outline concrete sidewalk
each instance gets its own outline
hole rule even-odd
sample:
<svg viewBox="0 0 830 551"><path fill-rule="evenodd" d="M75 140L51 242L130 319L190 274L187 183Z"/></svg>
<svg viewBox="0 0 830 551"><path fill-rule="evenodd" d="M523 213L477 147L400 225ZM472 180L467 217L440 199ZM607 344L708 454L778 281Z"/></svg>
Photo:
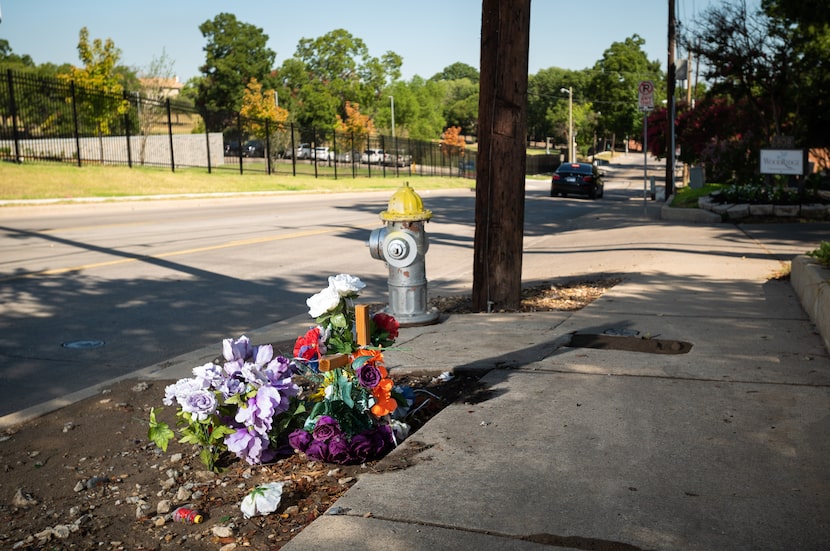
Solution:
<svg viewBox="0 0 830 551"><path fill-rule="evenodd" d="M730 244L744 255L724 259L722 241L706 240L707 230L686 227L684 231L699 242L693 263L663 257L663 271L632 273L589 307L574 313L452 315L437 326L405 329L398 344L405 349L387 354L387 364L395 370L489 370L482 380L488 387L472 400L448 406L379 465L382 474L366 474L326 513L282 549L457 550L552 549L827 549L830 534L830 357L788 281L768 280L770 266L761 260L735 260L779 246L747 236ZM678 354L627 351L625 345L642 338L690 344L692 349ZM597 335L598 348L572 347L585 334Z"/></svg>

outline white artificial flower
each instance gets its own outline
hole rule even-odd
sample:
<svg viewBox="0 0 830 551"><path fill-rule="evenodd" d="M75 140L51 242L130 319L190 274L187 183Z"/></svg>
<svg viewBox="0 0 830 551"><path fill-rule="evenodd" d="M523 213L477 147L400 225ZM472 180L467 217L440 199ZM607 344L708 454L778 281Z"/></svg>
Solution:
<svg viewBox="0 0 830 551"><path fill-rule="evenodd" d="M307 299L306 303L309 308L309 315L314 318L318 317L335 308L340 303L340 295L336 289L332 286L329 287Z"/></svg>
<svg viewBox="0 0 830 551"><path fill-rule="evenodd" d="M329 276L329 286L335 288L341 296L354 296L367 286L357 277L346 274L339 274L338 276Z"/></svg>
<svg viewBox="0 0 830 551"><path fill-rule="evenodd" d="M266 515L276 511L280 504L284 483L282 482L274 482L261 485L257 487L244 497L240 505L241 510L246 519L258 515Z"/></svg>

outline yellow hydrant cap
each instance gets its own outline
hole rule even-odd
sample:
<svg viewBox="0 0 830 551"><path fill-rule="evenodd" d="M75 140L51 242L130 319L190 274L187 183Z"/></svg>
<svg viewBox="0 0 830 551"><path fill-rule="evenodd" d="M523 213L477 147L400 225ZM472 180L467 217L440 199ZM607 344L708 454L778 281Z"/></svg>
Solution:
<svg viewBox="0 0 830 551"><path fill-rule="evenodd" d="M380 219L387 221L408 221L429 220L433 216L430 210L424 209L421 197L410 187L408 182L405 182L402 187L397 190L389 200L387 210L380 213Z"/></svg>

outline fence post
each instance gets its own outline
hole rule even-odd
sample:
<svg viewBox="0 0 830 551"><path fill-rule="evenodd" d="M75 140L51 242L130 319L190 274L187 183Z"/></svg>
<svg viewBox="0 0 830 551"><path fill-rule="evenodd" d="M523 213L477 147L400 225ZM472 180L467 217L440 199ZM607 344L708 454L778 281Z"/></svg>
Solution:
<svg viewBox="0 0 830 551"><path fill-rule="evenodd" d="M316 127L312 127L312 135L311 150L311 154L313 158L315 179L318 178L317 157L317 153L316 149L317 145L317 131Z"/></svg>
<svg viewBox="0 0 830 551"><path fill-rule="evenodd" d="M14 93L12 69L7 69L7 80L9 93L11 114L12 118L13 135L14 149L15 153L14 157L14 161L18 163L20 162L20 146L19 133L17 121L17 111Z"/></svg>
<svg viewBox="0 0 830 551"><path fill-rule="evenodd" d="M167 114L168 132L170 149L171 171L175 172L175 159L173 145L172 121L171 112L171 106L170 99L166 97L166 108Z"/></svg>
<svg viewBox="0 0 830 551"><path fill-rule="evenodd" d="M385 156L387 154L387 150L385 144L385 136L381 135L380 138L380 148L383 153L379 159L379 163L381 167L382 173L384 178L386 177L386 173Z"/></svg>
<svg viewBox="0 0 830 551"><path fill-rule="evenodd" d="M130 127L130 123L129 110L127 110L124 115L125 129L127 152L128 167L132 168L131 146ZM123 94L125 100L129 102L129 95L127 91L124 91Z"/></svg>
<svg viewBox="0 0 830 551"><path fill-rule="evenodd" d="M337 164L337 137L336 139L337 133L335 129L332 134L332 146L331 155L333 156L334 164L334 179L336 180L338 179Z"/></svg>
<svg viewBox="0 0 830 551"><path fill-rule="evenodd" d="M210 174L212 173L211 158L210 144L209 133L206 127L205 129L206 145L207 161L207 165L208 173Z"/></svg>
<svg viewBox="0 0 830 551"><path fill-rule="evenodd" d="M240 175L244 174L243 173L243 168L242 149L243 145L242 140L242 128L241 113L237 113L237 138L238 150L237 154L238 158Z"/></svg>
<svg viewBox="0 0 830 551"><path fill-rule="evenodd" d="M79 133L79 125L77 109L77 98L74 80L70 80L70 88L72 100L73 123L74 127L74 136L76 144L76 155L78 168L82 166Z"/></svg>
<svg viewBox="0 0 830 551"><path fill-rule="evenodd" d="M269 123L268 119L265 119L265 152L266 172L269 176L272 172L271 170L270 151L270 136Z"/></svg>
<svg viewBox="0 0 830 551"><path fill-rule="evenodd" d="M294 126L293 121L290 125L291 147L292 171L292 175L296 177L296 158L297 154L295 146L294 131Z"/></svg>
<svg viewBox="0 0 830 551"><path fill-rule="evenodd" d="M369 152L369 150L371 146L370 137L368 133L367 132L366 144L367 164L368 172L368 176L371 180L372 173L371 166L371 156Z"/></svg>

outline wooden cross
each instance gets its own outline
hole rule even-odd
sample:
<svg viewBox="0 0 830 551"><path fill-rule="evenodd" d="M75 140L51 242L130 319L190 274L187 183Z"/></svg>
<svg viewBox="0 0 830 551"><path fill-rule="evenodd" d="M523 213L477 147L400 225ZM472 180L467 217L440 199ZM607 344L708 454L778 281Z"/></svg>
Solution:
<svg viewBox="0 0 830 551"><path fill-rule="evenodd" d="M370 330L370 322L369 309L368 305L355 305L355 319L356 343L361 347L369 345L371 341ZM320 372L327 372L331 370L344 367L349 361L349 356L346 354L333 354L320 357L318 368Z"/></svg>

